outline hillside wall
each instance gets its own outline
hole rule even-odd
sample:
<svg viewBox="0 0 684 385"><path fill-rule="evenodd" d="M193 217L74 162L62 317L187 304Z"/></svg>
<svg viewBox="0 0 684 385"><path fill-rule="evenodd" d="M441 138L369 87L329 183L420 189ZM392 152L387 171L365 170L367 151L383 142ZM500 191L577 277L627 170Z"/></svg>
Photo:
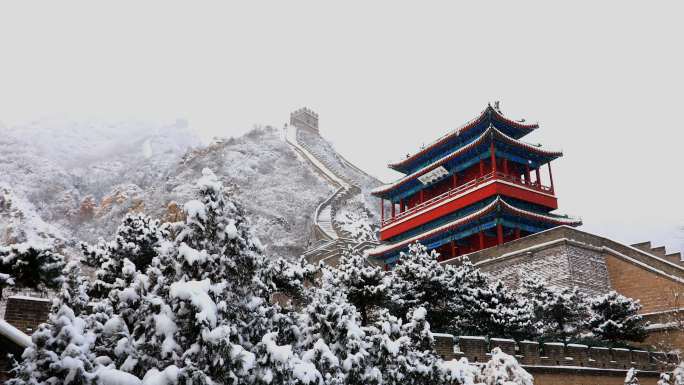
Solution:
<svg viewBox="0 0 684 385"><path fill-rule="evenodd" d="M525 341L517 342L513 340L466 336L455 338L448 334L434 334L436 352L445 360L465 358L473 364L480 364L489 360L491 356L489 352L496 347L508 354L515 356L524 368L534 376L536 385L603 385L622 384L628 369L634 367L640 371L639 376L642 384L656 384L660 373L672 371L679 362L678 355L640 350L614 349L573 344L553 343L540 344L536 342Z"/></svg>

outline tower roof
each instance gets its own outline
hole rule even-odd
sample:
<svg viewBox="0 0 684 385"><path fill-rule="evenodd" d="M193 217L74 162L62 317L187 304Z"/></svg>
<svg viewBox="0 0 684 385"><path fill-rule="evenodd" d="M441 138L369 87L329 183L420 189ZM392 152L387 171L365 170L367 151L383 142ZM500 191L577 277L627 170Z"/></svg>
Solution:
<svg viewBox="0 0 684 385"><path fill-rule="evenodd" d="M555 159L562 156L562 151L550 150L515 139L507 135L492 125L490 125L481 135L471 142L455 151L412 173L401 178L393 183L381 186L373 190L372 194L376 196L382 196L386 193L409 182L415 180L421 176L466 154L480 145L489 141L487 140L494 140L536 155L548 161Z"/></svg>
<svg viewBox="0 0 684 385"><path fill-rule="evenodd" d="M445 148L454 147L455 143L459 142L460 137L479 127L486 127L490 125L495 125L517 140L540 126L536 123L525 123L521 121L515 121L504 116L499 109L488 104L486 108L481 112L479 116L460 127L450 132L421 149L414 154L408 156L404 159L390 164L387 166L399 172L407 173L416 168L416 166L430 157L432 153L439 152ZM474 135L478 135L475 131Z"/></svg>
<svg viewBox="0 0 684 385"><path fill-rule="evenodd" d="M434 236L457 228L477 220L487 215L498 211L507 213L516 216L548 223L554 226L564 225L577 226L583 224L580 219L573 218L541 213L516 207L508 203L503 199L498 197L481 209L463 217L456 219L438 227L431 229L412 237L398 242L385 244L369 250L368 254L373 256L382 255L405 248L412 243L426 240Z"/></svg>

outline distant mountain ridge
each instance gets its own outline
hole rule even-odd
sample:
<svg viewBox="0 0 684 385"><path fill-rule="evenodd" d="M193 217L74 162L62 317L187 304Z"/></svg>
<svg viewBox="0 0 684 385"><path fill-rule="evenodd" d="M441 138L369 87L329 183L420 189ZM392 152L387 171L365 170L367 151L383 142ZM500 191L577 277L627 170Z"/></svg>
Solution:
<svg viewBox="0 0 684 385"><path fill-rule="evenodd" d="M202 168L209 167L219 176L246 208L261 241L272 253L292 258L301 255L310 245L312 217L317 205L333 193L334 188L297 155L284 139L282 130L269 127L256 128L239 138L219 139L205 146L183 120L165 124L138 122L94 122L39 121L19 127L0 127L0 184L6 197L22 203L15 206L24 211L21 217L38 219L54 230L36 235L35 224L17 220L17 212L10 222L8 215L0 215L0 229L7 234L22 234L26 237L59 237L68 254L77 253L76 242L80 240L95 242L99 237L109 238L124 215L129 212L140 212L169 221L179 220L183 214L180 204L191 197L195 187L194 183ZM344 209L343 214L348 217L375 215L366 206L365 199L356 199L355 208ZM326 156L339 157L331 146L323 141ZM0 244L17 241L16 237L0 234Z"/></svg>

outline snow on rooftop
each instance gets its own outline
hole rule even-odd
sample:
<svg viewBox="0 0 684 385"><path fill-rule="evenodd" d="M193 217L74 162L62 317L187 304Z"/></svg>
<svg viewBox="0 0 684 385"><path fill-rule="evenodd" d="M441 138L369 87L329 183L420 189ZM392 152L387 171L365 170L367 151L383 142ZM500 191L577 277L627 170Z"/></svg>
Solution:
<svg viewBox="0 0 684 385"><path fill-rule="evenodd" d="M492 133L499 138L508 143L522 147L528 150L550 156L561 156L563 151L545 149L520 141L509 136L492 126L491 126L474 140L453 152L446 155L426 166L410 174L403 177L392 183L374 188L370 193L377 194L387 191L427 173L481 143Z"/></svg>
<svg viewBox="0 0 684 385"><path fill-rule="evenodd" d="M424 153L428 149L452 137L460 135L460 133L472 127L479 121L485 117L487 110L491 109L501 118L506 121L516 125L526 127L531 130L539 127L537 123L525 123L525 119L517 120L513 120L505 117L499 108L492 107L490 103L478 116L472 119L455 129L450 130L445 134L430 143L426 146L422 146L419 150L413 154L409 154L403 159L389 164L391 168L397 167L411 160L413 160Z"/></svg>

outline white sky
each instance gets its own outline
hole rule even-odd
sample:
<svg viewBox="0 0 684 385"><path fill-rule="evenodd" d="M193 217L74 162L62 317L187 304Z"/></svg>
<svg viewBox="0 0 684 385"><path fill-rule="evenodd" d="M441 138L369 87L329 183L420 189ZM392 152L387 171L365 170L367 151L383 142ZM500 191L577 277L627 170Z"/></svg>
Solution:
<svg viewBox="0 0 684 385"><path fill-rule="evenodd" d="M565 157L555 162L554 175L562 211L583 217L585 229L632 242L651 239L678 249L683 241L678 226L684 225L681 118L684 83L682 2L541 2L482 1L460 6L456 2L348 1L207 2L43 2L23 1L0 4L0 120L10 124L45 115L161 119L184 117L206 137L239 135L256 123L282 126L291 110L306 104L321 114L321 133L357 164L386 181L397 178L385 165L474 117L491 100L502 100L502 109L509 117L539 121L542 127L527 139L565 150Z"/></svg>

